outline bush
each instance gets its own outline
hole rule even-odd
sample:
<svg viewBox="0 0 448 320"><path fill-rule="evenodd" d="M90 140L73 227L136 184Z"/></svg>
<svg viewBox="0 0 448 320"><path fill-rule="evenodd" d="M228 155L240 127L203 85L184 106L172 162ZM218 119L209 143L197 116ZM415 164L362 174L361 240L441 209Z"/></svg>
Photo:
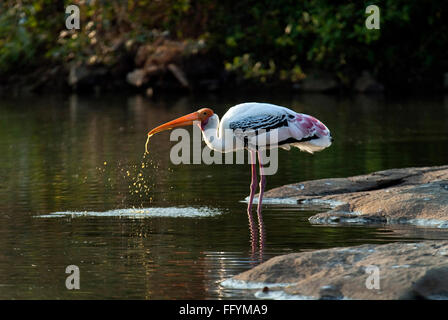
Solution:
<svg viewBox="0 0 448 320"><path fill-rule="evenodd" d="M393 86L431 84L442 78L442 73L448 70L446 51L448 47L448 24L442 19L448 15L448 7L444 1L409 1L401 0L353 1L343 2L331 0L236 0L223 1L201 0L167 0L89 1L81 0L65 1L65 5L78 4L81 10L81 30L68 32L64 27L65 8L63 2L47 0L24 0L20 2L8 1L0 3L0 73L5 74L17 69L49 63L66 64L75 59L91 63L113 64L117 59L113 48L119 40L126 40L128 45L151 42L163 32L175 39L203 39L207 45L209 52L218 57L227 70L233 72L244 81L267 82L283 81L294 82L302 80L310 70L317 69L331 72L347 84L363 70L368 70L385 83ZM370 4L377 4L381 10L381 30L367 30L364 25L366 17L365 8Z"/></svg>

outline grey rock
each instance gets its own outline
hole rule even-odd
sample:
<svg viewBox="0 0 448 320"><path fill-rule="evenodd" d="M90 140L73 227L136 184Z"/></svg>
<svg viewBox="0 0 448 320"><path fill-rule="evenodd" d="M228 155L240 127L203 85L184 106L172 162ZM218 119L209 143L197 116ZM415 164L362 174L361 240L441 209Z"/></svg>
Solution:
<svg viewBox="0 0 448 320"><path fill-rule="evenodd" d="M381 245L375 245L371 244L345 248L336 248L291 254L275 257L255 267L232 278L233 280L251 283L271 283L270 293L275 290L281 290L288 295L311 297L318 299L379 299L383 300L400 299L448 299L448 241L425 241L418 243L396 243ZM378 287L369 286L373 273L369 271L372 267L379 271ZM288 287L283 285L289 283Z"/></svg>
<svg viewBox="0 0 448 320"><path fill-rule="evenodd" d="M146 81L146 74L145 70L141 69L136 69L129 73L128 72L126 79L128 83L138 87L142 86Z"/></svg>
<svg viewBox="0 0 448 320"><path fill-rule="evenodd" d="M92 87L97 84L100 80L106 77L108 72L106 68L101 66L95 65L90 66L83 64L71 64L67 81L69 85L74 88L81 86L88 86Z"/></svg>
<svg viewBox="0 0 448 320"><path fill-rule="evenodd" d="M173 64L169 64L167 67L169 71L170 71L179 82L181 85L182 86L187 88L190 87L189 83L184 73L177 65Z"/></svg>
<svg viewBox="0 0 448 320"><path fill-rule="evenodd" d="M303 182L287 185L267 191L264 196L266 203L285 202L305 205L320 204L328 209L324 212L318 213L309 219L311 223L321 224L352 223L360 224L367 223L409 224L433 227L448 228L448 166L394 169L375 172L370 174L345 178L325 179Z"/></svg>
<svg viewBox="0 0 448 320"><path fill-rule="evenodd" d="M85 78L89 75L89 71L87 67L83 65L71 65L68 78L68 82L70 86L74 86L78 84L81 80Z"/></svg>

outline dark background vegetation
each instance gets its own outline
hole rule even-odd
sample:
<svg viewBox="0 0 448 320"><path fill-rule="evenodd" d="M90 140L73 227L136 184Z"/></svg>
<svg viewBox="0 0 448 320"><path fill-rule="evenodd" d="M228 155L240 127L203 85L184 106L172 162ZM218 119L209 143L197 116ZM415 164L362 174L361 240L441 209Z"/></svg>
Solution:
<svg viewBox="0 0 448 320"><path fill-rule="evenodd" d="M125 76L139 66L135 59L141 47L147 45L162 46L168 42L183 44L179 59L183 61L180 65L189 79L193 79L190 89L196 86L195 75L201 79L218 81L205 89L215 89L225 85L245 84L249 86L270 85L299 88L302 81L315 74L324 74L336 80L339 88L348 89L365 70L388 90L403 89L444 90L444 76L448 71L447 49L448 45L448 5L446 1L379 0L375 1L293 0L240 0L236 1L192 0L67 1L35 0L12 1L8 0L0 3L0 85L4 88L18 86L38 90L46 87L59 88L70 87L66 80L74 65L96 70L88 82L112 88L116 86L131 86ZM81 29L68 31L65 27L65 6L75 4L81 8ZM365 8L371 3L381 8L381 30L368 30L365 26ZM143 87L164 87L159 74L156 82L145 78Z"/></svg>

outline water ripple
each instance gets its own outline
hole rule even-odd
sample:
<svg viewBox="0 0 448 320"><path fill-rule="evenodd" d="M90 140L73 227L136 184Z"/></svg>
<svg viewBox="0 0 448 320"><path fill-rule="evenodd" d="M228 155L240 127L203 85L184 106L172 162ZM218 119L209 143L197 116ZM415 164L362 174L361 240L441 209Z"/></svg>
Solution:
<svg viewBox="0 0 448 320"><path fill-rule="evenodd" d="M156 217L179 218L193 218L210 217L220 215L222 212L216 209L207 207L201 207L197 208L191 207L156 207L152 208L143 208L139 209L135 208L123 209L118 209L100 212L92 211L69 211L55 212L43 215L34 216L40 218L53 218L70 217L74 218L81 217L115 217L135 219L140 219Z"/></svg>

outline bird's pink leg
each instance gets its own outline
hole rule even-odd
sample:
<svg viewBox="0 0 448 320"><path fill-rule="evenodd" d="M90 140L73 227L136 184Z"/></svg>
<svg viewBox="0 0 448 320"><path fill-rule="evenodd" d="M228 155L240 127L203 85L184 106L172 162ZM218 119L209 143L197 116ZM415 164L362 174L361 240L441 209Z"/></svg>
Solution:
<svg viewBox="0 0 448 320"><path fill-rule="evenodd" d="M247 211L249 222L250 231L251 231L252 242L253 246L255 244L255 240L257 237L257 232L255 227L254 222L253 216L251 211L253 202L254 195L257 187L256 159L255 152L256 151L250 151L251 161L251 166L252 178L250 188L250 194L248 204Z"/></svg>
<svg viewBox="0 0 448 320"><path fill-rule="evenodd" d="M265 233L263 220L262 215L262 203L263 195L266 183L266 178L264 174L264 170L262 160L261 154L262 153L258 152L259 167L260 173L260 190L258 200L257 214L260 232L260 251L262 252L263 250Z"/></svg>

